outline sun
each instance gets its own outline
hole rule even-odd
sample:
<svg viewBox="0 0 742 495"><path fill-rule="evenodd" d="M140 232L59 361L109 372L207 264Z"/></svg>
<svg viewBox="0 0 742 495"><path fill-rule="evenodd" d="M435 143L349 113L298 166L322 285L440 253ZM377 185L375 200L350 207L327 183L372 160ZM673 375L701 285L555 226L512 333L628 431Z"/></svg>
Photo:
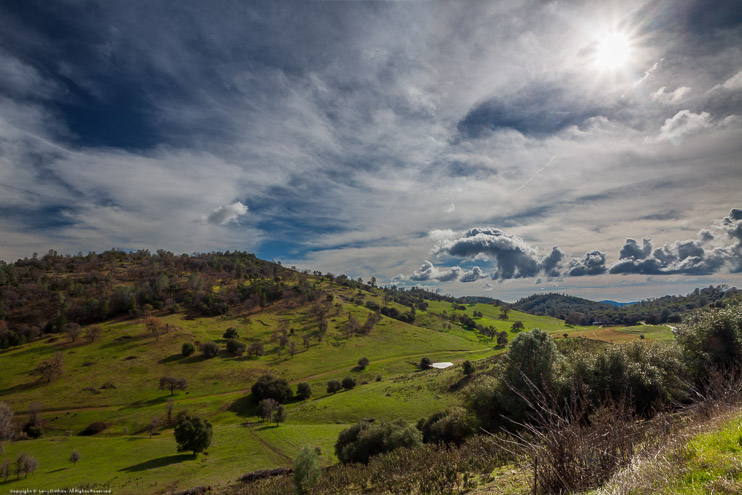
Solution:
<svg viewBox="0 0 742 495"><path fill-rule="evenodd" d="M616 70L625 67L629 62L631 55L631 42L628 36L619 32L613 32L605 35L598 43L595 55L595 63L598 68L605 70Z"/></svg>

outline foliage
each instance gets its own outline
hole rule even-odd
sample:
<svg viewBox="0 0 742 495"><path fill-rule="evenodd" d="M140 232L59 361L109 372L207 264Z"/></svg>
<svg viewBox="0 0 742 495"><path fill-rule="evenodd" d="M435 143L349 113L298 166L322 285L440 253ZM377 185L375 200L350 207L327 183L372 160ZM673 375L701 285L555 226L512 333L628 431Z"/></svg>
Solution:
<svg viewBox="0 0 742 495"><path fill-rule="evenodd" d="M296 394L297 398L304 400L310 398L312 394L312 390L310 384L306 382L302 382L297 385L297 392Z"/></svg>
<svg viewBox="0 0 742 495"><path fill-rule="evenodd" d="M222 336L225 339L235 339L239 338L239 336L236 328L232 327L228 327Z"/></svg>
<svg viewBox="0 0 742 495"><path fill-rule="evenodd" d="M260 376L250 389L255 401L260 401L269 398L273 399L279 403L285 403L291 400L293 393L286 379L277 377L270 373L267 373Z"/></svg>
<svg viewBox="0 0 742 495"><path fill-rule="evenodd" d="M714 368L735 368L739 370L742 366L742 305L737 305L724 308L714 308L700 311L690 316L686 322L677 329L676 338L683 351L684 359L695 379L700 381L707 377L708 370Z"/></svg>
<svg viewBox="0 0 742 495"><path fill-rule="evenodd" d="M422 433L422 439L424 443L433 443L460 444L468 437L474 434L475 430L473 426L474 422L473 418L469 416L466 410L460 407L456 407L446 411L440 411L430 416L426 419L422 419L418 422L417 427Z"/></svg>
<svg viewBox="0 0 742 495"><path fill-rule="evenodd" d="M334 394L338 391L342 389L342 385L340 381L338 380L332 379L334 380L329 380L327 383L327 393L330 393Z"/></svg>
<svg viewBox="0 0 742 495"><path fill-rule="evenodd" d="M462 369L463 373L467 376L471 376L475 371L475 367L473 365L470 360L465 360L462 365Z"/></svg>
<svg viewBox="0 0 742 495"><path fill-rule="evenodd" d="M350 390L354 388L357 384L357 380L353 377L344 377L342 381L342 387L346 390Z"/></svg>
<svg viewBox="0 0 742 495"><path fill-rule="evenodd" d="M76 463L80 461L82 456L81 455L78 451L74 450L70 453L69 462L73 463L73 466L76 466Z"/></svg>
<svg viewBox="0 0 742 495"><path fill-rule="evenodd" d="M219 345L215 342L209 341L201 344L200 348L201 352L205 358L212 358L218 355L219 351Z"/></svg>
<svg viewBox="0 0 742 495"><path fill-rule="evenodd" d="M187 357L191 355L195 352L195 347L192 343L188 342L184 342L181 349L181 354L185 357Z"/></svg>
<svg viewBox="0 0 742 495"><path fill-rule="evenodd" d="M47 382L50 382L54 379L59 377L63 374L64 366L64 359L61 352L56 352L51 358L41 361L36 367L36 372L40 374Z"/></svg>
<svg viewBox="0 0 742 495"><path fill-rule="evenodd" d="M369 362L368 358L364 357L363 357L358 360L358 368L362 370L369 366Z"/></svg>
<svg viewBox="0 0 742 495"><path fill-rule="evenodd" d="M419 364L420 369L425 370L429 369L432 367L432 363L429 357L424 357L421 359L420 366Z"/></svg>
<svg viewBox="0 0 742 495"><path fill-rule="evenodd" d="M267 398L262 400L258 404L258 409L264 421L269 421L272 417L274 410L278 407L279 403L275 400L271 398Z"/></svg>
<svg viewBox="0 0 742 495"><path fill-rule="evenodd" d="M304 446L300 451L294 461L294 468L293 479L297 492L301 495L311 493L314 488L318 483L321 476L321 469L319 459L319 454L316 448L309 446Z"/></svg>
<svg viewBox="0 0 742 495"><path fill-rule="evenodd" d="M272 416L273 421L278 425L280 423L286 420L288 415L284 405L279 403L274 410Z"/></svg>
<svg viewBox="0 0 742 495"><path fill-rule="evenodd" d="M245 352L246 348L245 344L235 339L229 339L226 343L226 349L229 353L239 357Z"/></svg>
<svg viewBox="0 0 742 495"><path fill-rule="evenodd" d="M174 435L178 445L177 450L180 452L187 451L191 451L194 455L207 449L211 443L212 435L212 426L210 422L197 416L193 416L189 414L182 414L174 430Z"/></svg>
<svg viewBox="0 0 742 495"><path fill-rule="evenodd" d="M335 452L339 460L343 463L357 462L368 463L370 457L382 453L391 451L401 447L414 447L422 444L422 435L419 430L400 419L392 422L386 421L377 424L366 421L359 422L350 428L341 432L335 445Z"/></svg>

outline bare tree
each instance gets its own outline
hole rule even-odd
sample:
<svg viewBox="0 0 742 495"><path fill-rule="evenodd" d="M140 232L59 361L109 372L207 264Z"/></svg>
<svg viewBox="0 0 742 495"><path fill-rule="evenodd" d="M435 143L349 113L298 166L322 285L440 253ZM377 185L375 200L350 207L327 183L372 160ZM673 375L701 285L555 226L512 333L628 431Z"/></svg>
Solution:
<svg viewBox="0 0 742 495"><path fill-rule="evenodd" d="M65 324L63 328L63 332L69 337L72 342L75 342L80 335L82 330L79 324L73 322Z"/></svg>
<svg viewBox="0 0 742 495"><path fill-rule="evenodd" d="M63 360L63 356L61 352L57 352L50 358L42 361L37 365L36 370L42 377L46 379L48 383L62 375L64 366Z"/></svg>
<svg viewBox="0 0 742 495"><path fill-rule="evenodd" d="M85 336L91 343L95 342L103 333L103 329L98 325L91 325L86 328Z"/></svg>
<svg viewBox="0 0 742 495"><path fill-rule="evenodd" d="M289 344L289 351L292 358L294 357L296 349L296 345L294 341L290 341Z"/></svg>
<svg viewBox="0 0 742 495"><path fill-rule="evenodd" d="M148 317L146 324L147 328L151 335L157 340L159 340L159 336L162 334L165 327L160 319L156 317Z"/></svg>
<svg viewBox="0 0 742 495"><path fill-rule="evenodd" d="M4 402L0 402L0 442L13 439L15 435L15 427L12 420L14 414L12 409Z"/></svg>
<svg viewBox="0 0 742 495"><path fill-rule="evenodd" d="M74 450L70 453L69 461L73 463L73 466L76 466L76 463L81 459L81 455L78 451Z"/></svg>
<svg viewBox="0 0 742 495"><path fill-rule="evenodd" d="M38 426L41 419L39 418L42 408L41 404L38 402L34 402L29 405L29 422L34 426Z"/></svg>
<svg viewBox="0 0 742 495"><path fill-rule="evenodd" d="M310 336L307 334L303 334L302 337L303 343L305 347L305 349L308 349L310 345Z"/></svg>
<svg viewBox="0 0 742 495"><path fill-rule="evenodd" d="M171 424L172 422L172 415L174 407L174 399L171 398L167 400L166 405L167 424Z"/></svg>
<svg viewBox="0 0 742 495"><path fill-rule="evenodd" d="M260 401L259 405L259 409L264 421L270 421L272 416L273 412L279 404L276 400L269 398Z"/></svg>
<svg viewBox="0 0 742 495"><path fill-rule="evenodd" d="M146 430L148 431L150 440L155 431L160 427L162 423L160 419L156 417L153 417L149 424L147 425Z"/></svg>
<svg viewBox="0 0 742 495"><path fill-rule="evenodd" d="M186 379L182 378L179 379L171 377L164 376L160 378L159 385L160 390L170 390L172 395L174 395L174 390L178 389L180 390L184 390L187 388L187 384Z"/></svg>

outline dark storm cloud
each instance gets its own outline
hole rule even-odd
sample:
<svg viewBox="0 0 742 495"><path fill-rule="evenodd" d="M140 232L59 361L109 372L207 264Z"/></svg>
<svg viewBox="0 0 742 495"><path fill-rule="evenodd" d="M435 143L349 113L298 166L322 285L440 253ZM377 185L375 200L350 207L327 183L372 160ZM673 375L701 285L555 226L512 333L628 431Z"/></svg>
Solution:
<svg viewBox="0 0 742 495"><path fill-rule="evenodd" d="M549 277L556 277L560 276L560 267L561 263L565 256L565 255L558 246L554 246L551 252L541 263L541 268L545 274Z"/></svg>
<svg viewBox="0 0 742 495"><path fill-rule="evenodd" d="M471 109L457 125L458 131L466 138L478 138L500 129L512 129L528 136L542 136L552 134L569 126L580 125L589 119L605 113L607 109L593 104L581 93L573 93L570 86L562 81L556 82L533 82L513 94L499 96L480 103Z"/></svg>
<svg viewBox="0 0 742 495"><path fill-rule="evenodd" d="M639 260L647 258L651 254L652 248L651 240L647 238L643 238L643 245L641 248L635 239L628 238L619 253L619 259L632 259Z"/></svg>
<svg viewBox="0 0 742 495"><path fill-rule="evenodd" d="M567 275L572 276L579 276L598 275L606 273L606 254L597 250L587 252L583 258L573 258L569 263L567 270Z"/></svg>

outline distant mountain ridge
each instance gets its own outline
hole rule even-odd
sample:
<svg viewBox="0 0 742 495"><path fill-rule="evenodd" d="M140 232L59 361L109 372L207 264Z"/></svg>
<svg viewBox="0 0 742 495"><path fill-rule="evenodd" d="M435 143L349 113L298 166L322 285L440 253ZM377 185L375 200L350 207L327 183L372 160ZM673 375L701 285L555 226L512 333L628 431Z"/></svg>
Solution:
<svg viewBox="0 0 742 495"><path fill-rule="evenodd" d="M618 302L611 300L603 300L598 302L601 302L599 303L608 304L614 306L622 307L623 306L632 305L637 303L636 301L632 302L628 302L624 303Z"/></svg>

